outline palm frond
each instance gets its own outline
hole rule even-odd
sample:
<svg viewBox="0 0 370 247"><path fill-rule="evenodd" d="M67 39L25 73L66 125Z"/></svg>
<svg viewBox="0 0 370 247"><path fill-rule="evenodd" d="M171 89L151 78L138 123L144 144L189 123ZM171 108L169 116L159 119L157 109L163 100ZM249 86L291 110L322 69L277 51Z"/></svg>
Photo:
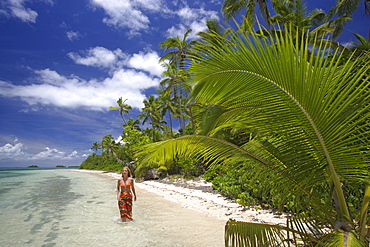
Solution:
<svg viewBox="0 0 370 247"><path fill-rule="evenodd" d="M242 222L238 221L229 220L225 227L225 246L230 247L253 247L268 246L272 247L277 246L290 246L287 239L286 228L279 225L273 225L257 223Z"/></svg>
<svg viewBox="0 0 370 247"><path fill-rule="evenodd" d="M339 222L338 231L330 231L334 237L321 238L321 231L307 242L333 242L340 229L344 230L344 236L362 241L361 237L352 234L350 230L355 227L345 195L344 185L364 184L370 177L370 130L369 126L370 108L370 56L345 57L339 50L332 52L327 42L315 38L311 39L303 34L299 36L297 31L285 30L278 39L261 37L254 33L250 34L241 33L232 37L232 46L220 43L220 49L203 51L201 46L194 49L198 56L192 57L192 64L190 68L194 80L193 101L199 104L213 107L217 112L209 115L210 128L206 130L206 136L187 136L155 144L140 153L143 163L162 162L184 155L195 158L209 165L218 165L239 164L244 167L265 167L255 171L271 173L271 183L275 183L278 196L290 189L300 197L300 204L306 200L307 207L301 209L309 215L301 220L309 219L316 224L323 224L330 229L335 229L335 224ZM242 128L258 133L254 138L239 146L215 137L224 130ZM313 224L309 231L316 231ZM324 191L325 197L319 194Z"/></svg>

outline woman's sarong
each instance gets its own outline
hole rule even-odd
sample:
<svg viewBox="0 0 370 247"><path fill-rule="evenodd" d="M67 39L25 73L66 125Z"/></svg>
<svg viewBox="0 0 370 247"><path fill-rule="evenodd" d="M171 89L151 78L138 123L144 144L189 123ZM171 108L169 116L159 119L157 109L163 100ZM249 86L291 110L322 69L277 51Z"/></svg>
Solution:
<svg viewBox="0 0 370 247"><path fill-rule="evenodd" d="M132 221L132 195L130 192L122 191L121 190L120 196L120 200L118 201L118 205L120 213L121 219L126 218Z"/></svg>

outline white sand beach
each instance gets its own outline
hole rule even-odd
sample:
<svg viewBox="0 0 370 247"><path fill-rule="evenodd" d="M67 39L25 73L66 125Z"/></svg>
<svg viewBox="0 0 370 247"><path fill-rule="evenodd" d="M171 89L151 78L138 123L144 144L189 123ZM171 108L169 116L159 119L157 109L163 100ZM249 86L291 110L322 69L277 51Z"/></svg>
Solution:
<svg viewBox="0 0 370 247"><path fill-rule="evenodd" d="M150 181L137 182L134 184L139 188L162 197L167 200L177 203L185 208L197 211L205 215L222 220L234 219L240 221L286 225L286 219L287 215L283 214L275 214L270 210L255 209L254 207L244 207L229 199L221 195L216 191L212 189L212 184L205 181L206 180L192 181L185 181L171 182L167 180L148 180ZM109 173L101 171L81 170L76 171L99 173L103 175L118 179L121 174L115 173Z"/></svg>

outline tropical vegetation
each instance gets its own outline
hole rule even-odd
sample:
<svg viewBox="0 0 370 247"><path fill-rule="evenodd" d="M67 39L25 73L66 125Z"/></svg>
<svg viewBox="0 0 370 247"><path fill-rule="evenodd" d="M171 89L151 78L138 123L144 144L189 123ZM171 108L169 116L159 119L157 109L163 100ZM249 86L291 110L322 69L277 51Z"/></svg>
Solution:
<svg viewBox="0 0 370 247"><path fill-rule="evenodd" d="M123 117L131 109L121 97L117 102L118 106L110 108L119 111L123 122L123 132L119 141L108 134L102 138L101 143L94 143L91 149L96 151L81 164L82 169L119 170L123 164L130 164L137 177L142 177L149 169L156 169L165 175L180 174L187 177L200 176L212 182L214 188L244 206L260 206L287 212L291 215L285 226L228 221L225 237L225 246L370 246L370 214L369 210L370 194L370 70L369 40L359 34L354 34L359 42L348 48L337 44L334 39L339 36L343 27L351 18L353 7L345 9L349 1L340 1L327 14L318 9L306 14L304 1L273 0L271 8L266 8L267 1L226 1L223 6L224 16L231 19L245 7L246 11L239 24L235 19L232 26L224 28L215 20L207 21L208 30L200 33L197 41L186 41L191 30L187 30L183 37L170 38L159 45L167 52L160 61L166 70L157 95L151 95L143 103L144 107L136 119ZM260 7L266 26L258 23L253 27L256 2ZM149 127L141 130L140 123ZM175 130L174 126L180 126L179 130Z"/></svg>

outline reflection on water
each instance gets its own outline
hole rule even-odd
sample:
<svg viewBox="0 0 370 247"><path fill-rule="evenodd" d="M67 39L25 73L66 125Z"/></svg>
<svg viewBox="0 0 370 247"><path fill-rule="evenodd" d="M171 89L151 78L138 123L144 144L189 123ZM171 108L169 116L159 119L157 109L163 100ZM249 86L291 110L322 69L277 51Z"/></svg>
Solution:
<svg viewBox="0 0 370 247"><path fill-rule="evenodd" d="M182 208L179 205L137 188L138 200L134 202L133 211L134 222L122 223L119 217L115 188L116 184L114 180L98 174L84 173L68 170L46 170L42 171L22 171L22 175L14 175L0 179L0 219L1 227L0 236L1 246L127 246L175 246L223 246L224 221L206 217L200 213Z"/></svg>

